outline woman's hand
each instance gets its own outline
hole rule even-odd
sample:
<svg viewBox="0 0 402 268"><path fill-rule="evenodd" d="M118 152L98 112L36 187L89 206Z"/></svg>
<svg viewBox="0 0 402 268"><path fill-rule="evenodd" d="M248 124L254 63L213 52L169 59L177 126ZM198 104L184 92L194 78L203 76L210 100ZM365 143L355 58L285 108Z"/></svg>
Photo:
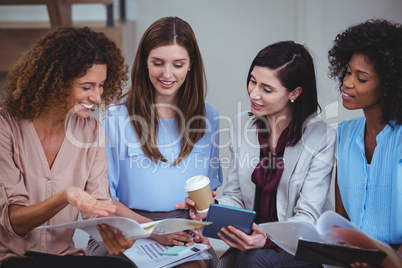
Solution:
<svg viewBox="0 0 402 268"><path fill-rule="evenodd" d="M116 255L120 254L124 252L129 248L131 248L135 241L136 240L128 240L124 238L120 231L116 230L112 231L107 224L101 224L96 226L109 253L112 255Z"/></svg>
<svg viewBox="0 0 402 268"><path fill-rule="evenodd" d="M200 239L198 232L194 229L190 231L192 232L187 231L183 231L162 235L151 234L151 238L155 239L155 240L164 245L172 245L176 246L191 245L195 242L193 241Z"/></svg>
<svg viewBox="0 0 402 268"><path fill-rule="evenodd" d="M196 231L198 235L194 238L194 242L197 243L201 243L207 245L208 245L208 249L212 248L211 247L210 242L208 238L202 235L202 228L204 227L200 227L199 230L199 231L194 230L190 230L195 233Z"/></svg>
<svg viewBox="0 0 402 268"><path fill-rule="evenodd" d="M107 216L111 213L114 213L117 207L111 203L113 202L107 201L101 201L96 199L86 192L79 188L74 186L70 186L65 189L66 199L68 203L76 207L78 210L96 215L103 216Z"/></svg>
<svg viewBox="0 0 402 268"><path fill-rule="evenodd" d="M248 250L262 248L265 244L267 238L263 231L259 229L257 224L253 223L252 229L253 233L250 235L248 235L242 231L232 226L228 226L227 228L223 228L221 229L224 234L234 241L231 241L225 237L222 233L218 233L218 236L227 244L231 247L235 248L241 251L246 251Z"/></svg>
<svg viewBox="0 0 402 268"><path fill-rule="evenodd" d="M202 213L198 213L195 209L195 203L190 197L186 197L185 199L185 203L180 203L175 205L175 208L178 209L189 209L189 216L192 218L190 219L201 221L206 218L207 214L207 212ZM212 191L212 194L214 198L217 195L215 191Z"/></svg>

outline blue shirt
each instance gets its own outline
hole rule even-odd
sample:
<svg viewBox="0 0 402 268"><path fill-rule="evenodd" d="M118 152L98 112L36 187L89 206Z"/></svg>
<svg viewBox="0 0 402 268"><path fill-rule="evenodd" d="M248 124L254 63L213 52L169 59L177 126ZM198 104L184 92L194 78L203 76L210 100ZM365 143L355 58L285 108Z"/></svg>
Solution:
<svg viewBox="0 0 402 268"><path fill-rule="evenodd" d="M339 123L338 129L337 146L335 155L337 159L337 172L338 184L343 204L348 215L351 221L357 225L363 232L379 240L388 243L402 243L402 238L402 129L401 125L395 125L395 122L391 122L394 127L393 130L389 124L377 135L376 140L377 144L370 165L368 165L365 154L364 135L366 118L362 117Z"/></svg>
<svg viewBox="0 0 402 268"><path fill-rule="evenodd" d="M159 128L157 136L157 143L159 150L168 162L153 163L144 153L135 133L125 105L115 106L108 109L103 117L107 141L107 153L109 160L107 171L112 197L130 208L152 211L173 211L175 204L182 203L188 195L184 188L185 180L197 175L204 175L209 177L211 181L211 188L215 189L222 184L222 172L219 157L219 116L217 111L210 103L205 103L206 115L206 133L195 145L191 153L182 161L178 165L172 166L179 154L181 149L180 136L184 134L179 132L175 118L167 119L159 119Z"/></svg>

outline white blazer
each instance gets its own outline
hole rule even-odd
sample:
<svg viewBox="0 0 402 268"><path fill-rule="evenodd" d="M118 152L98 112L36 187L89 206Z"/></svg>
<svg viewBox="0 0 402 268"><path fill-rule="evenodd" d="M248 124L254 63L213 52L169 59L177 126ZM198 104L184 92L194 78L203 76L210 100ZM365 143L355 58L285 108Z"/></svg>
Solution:
<svg viewBox="0 0 402 268"><path fill-rule="evenodd" d="M336 131L317 117L313 117L308 120L302 137L296 145L285 148L284 157L284 170L277 191L277 212L279 221L294 220L301 220L314 223L326 209L329 201L328 194L331 182L331 177L334 160L334 145L336 138ZM255 185L251 180L251 176L260 159L260 147L256 127L253 123L254 116L249 116L248 112L243 112L235 117L231 128L230 143L231 159L230 166L227 172L227 177L222 196L217 199L220 204L254 210L255 192Z"/></svg>

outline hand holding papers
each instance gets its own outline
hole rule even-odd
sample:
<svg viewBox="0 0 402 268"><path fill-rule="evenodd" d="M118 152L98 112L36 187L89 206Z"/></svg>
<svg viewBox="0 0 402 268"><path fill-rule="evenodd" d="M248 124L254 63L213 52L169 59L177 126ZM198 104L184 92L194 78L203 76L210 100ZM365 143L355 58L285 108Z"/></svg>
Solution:
<svg viewBox="0 0 402 268"><path fill-rule="evenodd" d="M108 217L104 218L97 218L88 220L76 221L63 224L48 226L41 226L37 229L74 228L75 229L80 229L86 232L97 241L103 241L96 227L98 224L106 224L113 230L118 229L126 239L137 239L147 237L149 237L152 233L160 235L177 232L180 231L204 226L212 223L209 222L203 222L177 218L173 218L141 224L132 219L121 217Z"/></svg>
<svg viewBox="0 0 402 268"><path fill-rule="evenodd" d="M316 226L308 222L300 221L275 222L260 224L260 228L266 231L271 240L298 259L325 264L347 266L356 261L369 263L376 267L385 258L384 263L388 263L387 267L402 267L402 260L392 248L386 244L368 236L359 230L359 228L349 221L333 211L327 211L321 215L317 222ZM352 260L349 256L353 257Z"/></svg>

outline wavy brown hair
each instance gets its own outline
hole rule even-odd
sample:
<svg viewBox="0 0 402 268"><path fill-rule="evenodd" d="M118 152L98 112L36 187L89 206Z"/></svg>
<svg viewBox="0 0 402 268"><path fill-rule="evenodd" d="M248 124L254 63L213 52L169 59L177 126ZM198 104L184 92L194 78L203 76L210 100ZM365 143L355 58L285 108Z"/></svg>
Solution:
<svg viewBox="0 0 402 268"><path fill-rule="evenodd" d="M87 70L95 64L107 64L107 75L102 96L102 104L107 106L117 99L122 95L122 88L127 80L127 68L120 50L113 41L108 38L102 33L93 31L87 27L77 28L67 26L59 28L53 31L48 32L33 44L29 48L19 59L8 73L3 99L3 107L13 116L24 119L33 120L52 107L63 110L68 114L67 99L71 92L72 81L76 78L84 76Z"/></svg>
<svg viewBox="0 0 402 268"><path fill-rule="evenodd" d="M147 66L147 60L151 50L162 46L166 46L176 44L184 47L188 53L192 64L185 80L178 93L178 106L177 121L179 132L184 134L181 140L181 150L178 158L172 165L176 165L181 162L184 158L190 154L196 142L201 139L205 132L206 125L205 120L205 89L206 83L204 67L202 59L195 35L190 25L182 19L175 17L164 17L153 23L145 32L140 42L134 62L132 72L132 84L124 104L127 108L135 132L145 155L154 162L160 161L167 162L166 158L162 155L157 146L158 121L157 112L155 104L155 90L149 78ZM190 131L190 129L195 129L198 131Z"/></svg>

